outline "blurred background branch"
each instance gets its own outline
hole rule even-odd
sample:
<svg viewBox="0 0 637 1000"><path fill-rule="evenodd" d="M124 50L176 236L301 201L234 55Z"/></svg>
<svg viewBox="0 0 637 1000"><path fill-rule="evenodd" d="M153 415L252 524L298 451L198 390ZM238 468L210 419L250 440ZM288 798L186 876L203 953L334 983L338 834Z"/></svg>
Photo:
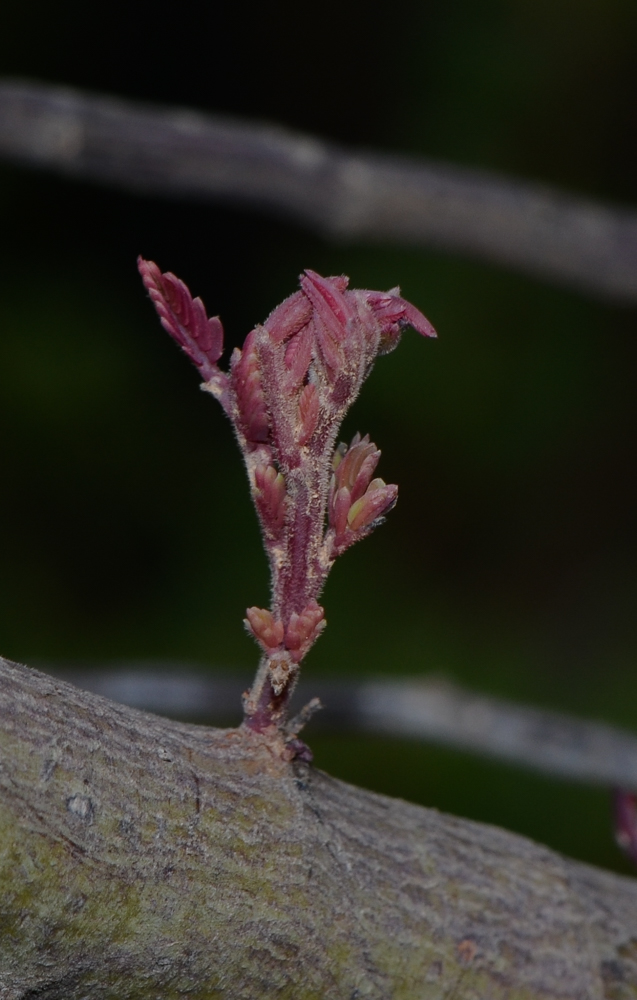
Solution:
<svg viewBox="0 0 637 1000"><path fill-rule="evenodd" d="M330 238L340 240L431 247L492 262L568 287L621 302L637 302L637 213L570 196L546 186L433 161L349 149L278 126L200 113L192 109L154 106L29 81L7 80L0 84L0 158L148 194L247 203L277 212Z"/></svg>
<svg viewBox="0 0 637 1000"><path fill-rule="evenodd" d="M416 739L462 749L526 767L550 775L590 783L637 790L637 736L616 727L473 692L439 677L428 678L301 680L293 698L293 709L299 710L311 697L319 697L324 708L313 718L310 731L363 732ZM133 707L177 718L199 720L213 725L240 724L240 694L251 682L250 676L196 671L186 665L134 665L103 669L56 671L57 676L77 686Z"/></svg>

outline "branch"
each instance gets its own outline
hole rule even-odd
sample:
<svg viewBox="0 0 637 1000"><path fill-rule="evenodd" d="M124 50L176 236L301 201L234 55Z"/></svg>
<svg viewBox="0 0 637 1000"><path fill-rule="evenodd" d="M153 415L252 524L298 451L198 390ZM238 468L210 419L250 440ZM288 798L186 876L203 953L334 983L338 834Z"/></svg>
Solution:
<svg viewBox="0 0 637 1000"><path fill-rule="evenodd" d="M189 109L157 107L32 82L7 80L0 85L0 158L121 187L138 193L247 203L283 214L331 239L431 247L485 260L591 294L622 302L637 302L637 213L565 194L540 184L513 180L500 175L425 160L349 149L279 127L199 113Z"/></svg>
<svg viewBox="0 0 637 1000"><path fill-rule="evenodd" d="M407 326L427 337L437 337L428 319L394 289L387 292L350 289L346 275L324 278L308 268L300 278L300 289L287 298L247 335L242 348L233 350L228 371L221 371L216 364L223 352L223 328L218 316L209 320L201 298L193 299L186 285L171 272L163 273L155 263L138 258L140 276L163 325L205 377L202 388L218 398L232 424L245 465L270 567L271 608L248 607L244 624L263 651L254 683L244 697L244 724L258 733L288 731L287 754L310 754L309 749L287 729L289 702L298 680L300 664L325 627L324 610L317 602L336 557L372 532L396 502L398 487L372 477L381 454L366 436L355 435L350 446L336 443L339 428L378 356L394 350Z"/></svg>
<svg viewBox="0 0 637 1000"><path fill-rule="evenodd" d="M318 695L324 708L312 722L312 728L403 736L451 746L569 779L637 791L637 735L603 723L481 695L436 677L420 679L325 681L301 681L292 702L293 711ZM197 672L187 665L178 668L168 664L162 669L134 666L88 671L56 671L57 675L78 686L139 709L222 724L240 721L240 693L248 685L249 677L219 673L211 675Z"/></svg>
<svg viewBox="0 0 637 1000"><path fill-rule="evenodd" d="M0 994L4 1000L45 997L49 1000L150 1000L156 996L269 1000L275 996L341 998L475 997L580 1000L631 994L637 989L634 943L637 938L637 881L568 861L522 837L350 787L300 762L284 762L258 734L245 730L216 730L173 722L120 706L26 668L0 660Z"/></svg>

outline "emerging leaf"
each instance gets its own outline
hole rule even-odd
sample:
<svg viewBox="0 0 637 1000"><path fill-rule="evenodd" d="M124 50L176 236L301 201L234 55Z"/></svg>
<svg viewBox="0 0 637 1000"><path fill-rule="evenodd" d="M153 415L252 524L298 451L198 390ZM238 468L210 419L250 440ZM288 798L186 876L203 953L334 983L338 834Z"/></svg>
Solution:
<svg viewBox="0 0 637 1000"><path fill-rule="evenodd" d="M138 266L143 282L158 313L163 326L197 366L206 381L211 377L223 350L223 328L219 317L208 318L202 301L199 297L192 299L189 290L183 282L170 272L162 274L155 263L144 261L140 256Z"/></svg>

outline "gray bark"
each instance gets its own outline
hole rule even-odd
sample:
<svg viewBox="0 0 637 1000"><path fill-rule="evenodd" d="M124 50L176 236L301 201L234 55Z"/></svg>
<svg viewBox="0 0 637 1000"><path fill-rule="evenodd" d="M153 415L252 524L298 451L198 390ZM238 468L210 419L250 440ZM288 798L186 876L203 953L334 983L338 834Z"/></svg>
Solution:
<svg viewBox="0 0 637 1000"><path fill-rule="evenodd" d="M273 125L199 113L192 109L153 106L34 82L9 80L0 83L0 158L124 188L138 193L241 202L280 212L333 239L433 247L489 261L594 295L625 302L637 302L637 213L557 191L545 185L423 159L348 149Z"/></svg>
<svg viewBox="0 0 637 1000"><path fill-rule="evenodd" d="M523 837L353 788L306 765L284 760L281 744L240 730L217 730L174 722L119 705L27 668L0 659L0 997L4 1000L127 1000L305 998L453 998L615 1000L637 996L637 881L571 862Z"/></svg>

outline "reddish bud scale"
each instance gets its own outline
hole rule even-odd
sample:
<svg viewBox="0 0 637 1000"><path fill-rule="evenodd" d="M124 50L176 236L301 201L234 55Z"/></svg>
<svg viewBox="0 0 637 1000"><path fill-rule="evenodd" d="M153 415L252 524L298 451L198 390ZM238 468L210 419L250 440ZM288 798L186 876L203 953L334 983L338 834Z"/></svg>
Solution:
<svg viewBox="0 0 637 1000"><path fill-rule="evenodd" d="M352 505L347 516L348 527L354 532L359 532L370 527L376 521L390 510L396 503L398 492L398 487L394 485L386 485L382 479L377 479L372 482L363 496Z"/></svg>
<svg viewBox="0 0 637 1000"><path fill-rule="evenodd" d="M396 500L396 491L394 487L387 487L381 479L370 483L381 453L370 440L368 435L361 439L360 434L356 434L348 448L342 443L335 451L332 462L334 471L330 494L329 522L335 532L337 549L347 540L349 546L355 539L347 537L347 529L354 531L367 527L387 508ZM370 491L378 494L371 498ZM378 492L381 485L385 492ZM380 513L374 514L377 509Z"/></svg>
<svg viewBox="0 0 637 1000"><path fill-rule="evenodd" d="M363 495L369 484L380 457L380 452L370 440L368 434L361 440L358 433L352 441L350 447L345 453L335 473L337 487L348 486L353 502Z"/></svg>
<svg viewBox="0 0 637 1000"><path fill-rule="evenodd" d="M376 467L380 456L380 451L374 451L367 454L362 461L351 490L352 498L352 502L357 501L367 490Z"/></svg>
<svg viewBox="0 0 637 1000"><path fill-rule="evenodd" d="M325 626L324 609L314 600L311 600L301 614L292 613L285 634L285 646L289 651L294 662L299 662L309 649Z"/></svg>
<svg viewBox="0 0 637 1000"><path fill-rule="evenodd" d="M292 613L286 629L280 620L275 620L270 611L256 607L247 608L245 626L276 665L276 669L279 674L283 671L289 670L289 664L298 663L309 649L325 626L324 609L312 599L301 614Z"/></svg>
<svg viewBox="0 0 637 1000"><path fill-rule="evenodd" d="M386 354L393 350L399 342L402 331L407 327L411 327L424 336L435 338L437 334L433 326L419 310L406 300L400 297L400 289L396 288L386 293L367 291L360 291L356 293L371 311L380 329L380 338L377 350L378 354Z"/></svg>
<svg viewBox="0 0 637 1000"><path fill-rule="evenodd" d="M301 445L305 445L312 436L317 426L319 414L319 406L320 402L317 388L314 384L310 383L302 389L299 399L298 408L299 423L300 427L299 431L298 442Z"/></svg>
<svg viewBox="0 0 637 1000"><path fill-rule="evenodd" d="M271 652L279 647L283 641L284 635L284 627L282 622L274 619L270 611L256 607L249 607L246 612L245 625L266 652Z"/></svg>
<svg viewBox="0 0 637 1000"><path fill-rule="evenodd" d="M334 492L330 512L330 523L336 533L337 537L341 537L344 533L347 527L347 521L349 512L351 505L351 495L347 487L342 487Z"/></svg>
<svg viewBox="0 0 637 1000"><path fill-rule="evenodd" d="M260 515L264 530L274 538L279 537L285 522L286 490L284 477L272 466L261 465L255 468L255 501Z"/></svg>
<svg viewBox="0 0 637 1000"><path fill-rule="evenodd" d="M193 300L186 285L170 272L162 274L157 265L138 257L138 268L143 281L163 326L200 370L206 381L212 376L223 350L223 327L218 317L208 318L202 301L199 297Z"/></svg>

